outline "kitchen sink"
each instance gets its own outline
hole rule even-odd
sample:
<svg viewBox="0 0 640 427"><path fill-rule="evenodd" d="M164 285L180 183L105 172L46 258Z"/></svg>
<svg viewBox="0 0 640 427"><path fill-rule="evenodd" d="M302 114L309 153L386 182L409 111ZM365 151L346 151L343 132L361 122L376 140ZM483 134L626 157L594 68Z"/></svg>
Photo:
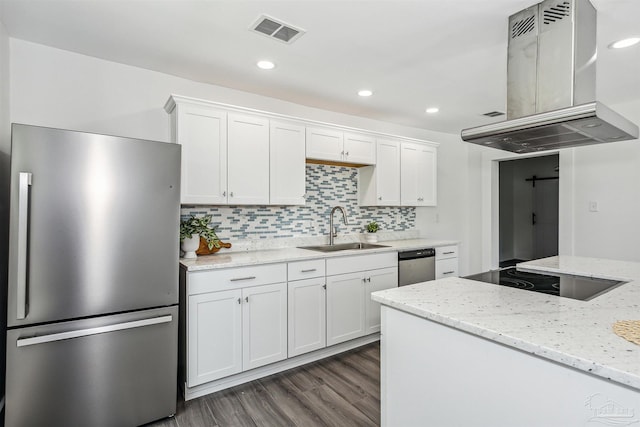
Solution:
<svg viewBox="0 0 640 427"><path fill-rule="evenodd" d="M316 251L321 252L333 252L347 250L363 250L380 248L384 248L389 246L384 245L365 243L342 243L344 244L325 245L311 246L299 247L300 249L304 249Z"/></svg>

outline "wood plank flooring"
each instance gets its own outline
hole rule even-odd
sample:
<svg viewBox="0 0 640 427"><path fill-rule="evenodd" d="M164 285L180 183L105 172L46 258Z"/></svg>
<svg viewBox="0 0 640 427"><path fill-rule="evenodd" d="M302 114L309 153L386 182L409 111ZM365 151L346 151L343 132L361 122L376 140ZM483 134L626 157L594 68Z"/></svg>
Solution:
<svg viewBox="0 0 640 427"><path fill-rule="evenodd" d="M145 427L215 427L238 426L301 426L305 427L326 426L380 426L380 354L379 343L377 342L329 358L186 402L179 402L176 417L149 424Z"/></svg>

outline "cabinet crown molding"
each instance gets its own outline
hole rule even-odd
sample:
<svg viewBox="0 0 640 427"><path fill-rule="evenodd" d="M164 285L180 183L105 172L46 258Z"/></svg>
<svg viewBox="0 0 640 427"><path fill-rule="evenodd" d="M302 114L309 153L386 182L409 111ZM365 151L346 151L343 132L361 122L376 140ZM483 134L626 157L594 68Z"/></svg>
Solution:
<svg viewBox="0 0 640 427"><path fill-rule="evenodd" d="M338 129L345 131L364 133L378 137L398 139L404 141L408 141L436 147L440 146L440 143L420 139L374 131L331 123L282 114L256 109L229 104L207 100L175 94L171 94L164 105L164 109L169 115L173 112L177 105L182 104L196 105L221 108L233 111L261 115L270 118L276 118L282 120L292 121L307 125L328 127Z"/></svg>

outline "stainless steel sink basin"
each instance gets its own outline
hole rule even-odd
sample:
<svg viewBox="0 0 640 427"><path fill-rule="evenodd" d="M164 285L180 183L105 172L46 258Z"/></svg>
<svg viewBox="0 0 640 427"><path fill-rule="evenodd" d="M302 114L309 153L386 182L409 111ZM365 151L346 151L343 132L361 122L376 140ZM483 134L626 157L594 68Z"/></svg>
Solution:
<svg viewBox="0 0 640 427"><path fill-rule="evenodd" d="M347 250L362 250L380 248L389 247L384 245L365 243L342 243L344 244L325 245L311 246L299 247L300 249L304 249L317 251L322 252L331 252Z"/></svg>

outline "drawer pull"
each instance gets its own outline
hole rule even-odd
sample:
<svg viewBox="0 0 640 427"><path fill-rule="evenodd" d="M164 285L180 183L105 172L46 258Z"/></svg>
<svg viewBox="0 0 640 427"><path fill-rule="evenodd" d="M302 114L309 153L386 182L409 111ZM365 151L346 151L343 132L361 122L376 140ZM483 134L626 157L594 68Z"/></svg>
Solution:
<svg viewBox="0 0 640 427"><path fill-rule="evenodd" d="M239 281L250 280L256 279L256 276L246 276L248 277L233 278L229 280L233 282L235 281Z"/></svg>
<svg viewBox="0 0 640 427"><path fill-rule="evenodd" d="M444 275L448 274L452 274L456 272L453 271L450 271L446 272L441 273Z"/></svg>
<svg viewBox="0 0 640 427"><path fill-rule="evenodd" d="M447 252L443 252L444 255L452 254L456 253L453 251L449 251Z"/></svg>
<svg viewBox="0 0 640 427"><path fill-rule="evenodd" d="M315 268L311 269L304 269L300 271L303 273L314 272L318 270Z"/></svg>

